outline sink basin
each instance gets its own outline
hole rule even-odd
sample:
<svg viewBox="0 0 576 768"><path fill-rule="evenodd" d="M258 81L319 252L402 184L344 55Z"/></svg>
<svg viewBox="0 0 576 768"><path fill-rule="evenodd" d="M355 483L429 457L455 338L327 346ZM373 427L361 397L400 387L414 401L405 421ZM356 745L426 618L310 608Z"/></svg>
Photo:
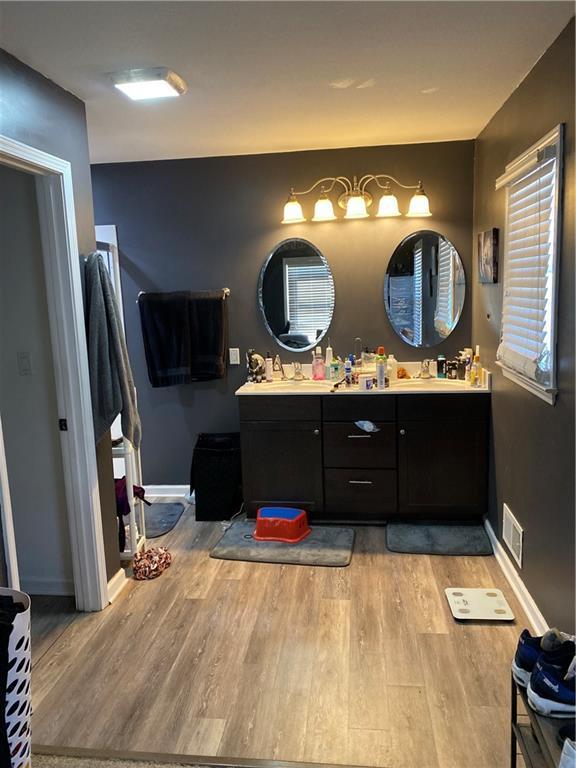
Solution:
<svg viewBox="0 0 576 768"><path fill-rule="evenodd" d="M413 378L398 380L393 382L389 388L393 389L428 390L439 390L466 389L471 388L467 382L460 380L456 380L432 378L428 379Z"/></svg>
<svg viewBox="0 0 576 768"><path fill-rule="evenodd" d="M286 380L280 380L269 382L264 382L257 384L246 385L258 392L264 394L268 391L277 391L296 392L304 390L308 391L312 390L316 391L321 390L329 391L333 386L332 382L326 380L322 381L316 381L307 379L302 381Z"/></svg>

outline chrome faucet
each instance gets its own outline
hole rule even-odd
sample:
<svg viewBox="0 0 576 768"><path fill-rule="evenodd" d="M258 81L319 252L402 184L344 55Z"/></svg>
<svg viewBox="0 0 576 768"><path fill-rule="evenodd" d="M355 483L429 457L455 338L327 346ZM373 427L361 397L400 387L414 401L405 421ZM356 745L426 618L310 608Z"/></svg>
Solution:
<svg viewBox="0 0 576 768"><path fill-rule="evenodd" d="M418 376L418 377L422 379L427 379L434 378L430 372L429 367L431 362L434 362L430 359L426 359L421 362L420 370Z"/></svg>

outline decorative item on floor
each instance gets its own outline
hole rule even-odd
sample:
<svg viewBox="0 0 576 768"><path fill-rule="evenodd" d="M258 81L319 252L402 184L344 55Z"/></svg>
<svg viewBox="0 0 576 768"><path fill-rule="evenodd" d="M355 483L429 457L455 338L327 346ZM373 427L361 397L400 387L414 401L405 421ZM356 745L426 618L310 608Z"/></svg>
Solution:
<svg viewBox="0 0 576 768"><path fill-rule="evenodd" d="M416 554L443 555L474 556L493 555L493 549L483 525L465 525L389 523L386 529L386 536L387 548L392 552Z"/></svg>
<svg viewBox="0 0 576 768"><path fill-rule="evenodd" d="M172 556L166 547L153 547L135 555L133 559L133 571L135 580L150 580L159 577L171 564L172 560Z"/></svg>
<svg viewBox="0 0 576 768"><path fill-rule="evenodd" d="M503 594L499 589L491 588L473 588L452 587L444 589L452 614L456 620L510 621L514 619L514 615Z"/></svg>
<svg viewBox="0 0 576 768"><path fill-rule="evenodd" d="M0 765L15 768L29 768L31 749L31 644L30 637L30 598L25 593L0 587Z"/></svg>
<svg viewBox="0 0 576 768"><path fill-rule="evenodd" d="M493 228L478 234L478 266L479 282L484 283L493 284L498 282L498 255L499 233L498 228Z"/></svg>
<svg viewBox="0 0 576 768"><path fill-rule="evenodd" d="M328 527L312 527L310 535L298 544L289 544L272 541L258 541L254 539L254 521L237 521L230 526L210 553L210 557L217 559L236 560L254 562L292 564L316 566L344 567L350 564L354 544L355 532L352 528Z"/></svg>
<svg viewBox="0 0 576 768"><path fill-rule="evenodd" d="M171 531L177 524L184 510L184 505L179 502L155 502L148 505L145 511L146 527L146 538L148 539L161 537Z"/></svg>
<svg viewBox="0 0 576 768"><path fill-rule="evenodd" d="M257 510L257 521L255 531L253 535L256 541L274 541L295 544L304 540L311 532L308 522L306 511L298 509L277 507L264 507Z"/></svg>

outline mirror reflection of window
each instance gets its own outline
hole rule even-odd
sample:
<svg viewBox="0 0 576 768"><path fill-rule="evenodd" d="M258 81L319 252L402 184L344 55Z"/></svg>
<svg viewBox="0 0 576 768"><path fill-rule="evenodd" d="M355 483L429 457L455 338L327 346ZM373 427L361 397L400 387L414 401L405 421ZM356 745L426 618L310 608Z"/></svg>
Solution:
<svg viewBox="0 0 576 768"><path fill-rule="evenodd" d="M416 347L429 347L441 343L455 329L461 314L465 297L465 276L460 256L452 243L438 233L426 229L408 236L395 250L387 267L384 290L385 307L392 327L404 342Z"/></svg>
<svg viewBox="0 0 576 768"><path fill-rule="evenodd" d="M285 283L285 310L291 333L306 336L309 344L315 342L330 322L334 303L334 288L331 276L320 257L293 257L284 259Z"/></svg>
<svg viewBox="0 0 576 768"><path fill-rule="evenodd" d="M290 350L301 351L312 349L324 336L331 322L335 300L333 277L326 258L307 240L293 238L280 243L269 256L261 270L258 289L259 301L267 329L280 345Z"/></svg>

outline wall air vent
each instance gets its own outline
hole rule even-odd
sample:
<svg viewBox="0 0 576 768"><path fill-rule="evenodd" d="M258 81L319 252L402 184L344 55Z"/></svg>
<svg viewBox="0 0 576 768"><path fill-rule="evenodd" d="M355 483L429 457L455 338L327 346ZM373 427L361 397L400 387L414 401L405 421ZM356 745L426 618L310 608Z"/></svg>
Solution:
<svg viewBox="0 0 576 768"><path fill-rule="evenodd" d="M506 503L503 503L503 539L514 559L520 568L522 567L523 541L523 530Z"/></svg>

